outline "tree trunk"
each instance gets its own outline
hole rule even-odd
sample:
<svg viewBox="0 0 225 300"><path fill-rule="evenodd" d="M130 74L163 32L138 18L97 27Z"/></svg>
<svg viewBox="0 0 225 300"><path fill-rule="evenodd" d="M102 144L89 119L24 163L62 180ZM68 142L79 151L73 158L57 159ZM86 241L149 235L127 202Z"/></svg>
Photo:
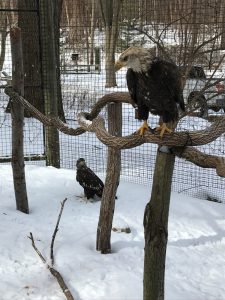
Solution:
<svg viewBox="0 0 225 300"><path fill-rule="evenodd" d="M199 17L197 13L198 7L198 0L193 0L192 5L192 9L191 32L191 46L193 50L196 46L198 42L199 31L199 27L198 18Z"/></svg>
<svg viewBox="0 0 225 300"><path fill-rule="evenodd" d="M16 102L10 101L11 105L12 119L12 165L14 185L16 204L18 210L25 213L29 213L28 201L27 196L25 176L24 160L23 145L23 136L24 114L24 110L23 106ZM24 90L24 75L23 70L22 51L21 32L19 28L12 28L10 31L11 46L12 62L12 86L15 92L23 96Z"/></svg>
<svg viewBox="0 0 225 300"><path fill-rule="evenodd" d="M112 87L116 86L116 77L114 68L115 58L116 43L117 43L118 36L119 18L122 4L122 0L99 0L103 21L105 29L105 64L106 78L106 82L105 87Z"/></svg>
<svg viewBox="0 0 225 300"><path fill-rule="evenodd" d="M222 28L220 29L222 29L221 42L221 49L225 49L225 8L223 4L222 7L222 20L221 24Z"/></svg>
<svg viewBox="0 0 225 300"><path fill-rule="evenodd" d="M94 34L95 30L96 16L96 3L95 5L96 1L94 0L92 0L91 6L92 4L91 13L91 20L90 37L90 65L93 65L94 63Z"/></svg>
<svg viewBox="0 0 225 300"><path fill-rule="evenodd" d="M18 0L18 8L22 10L24 9L29 10L34 10L34 12L20 13L18 16L18 23L20 28L22 32L23 50L24 72L26 74L25 78L24 97L41 112L45 114L45 106L43 94L42 89L43 85L42 80L41 55L40 40L40 29L39 25L40 20L38 14L38 5L36 0ZM57 91L58 111L58 115L61 120L65 122L65 119L62 101L60 78L60 70L59 47L59 22L62 6L62 0L51 0L54 1L54 11L55 31L56 51L55 55L56 59L57 81ZM25 110L25 117L32 117L29 111ZM10 106L8 105L5 112L10 112ZM13 13L10 12L10 18Z"/></svg>
<svg viewBox="0 0 225 300"><path fill-rule="evenodd" d="M56 65L57 85L57 97L58 111L58 115L61 120L65 123L66 123L65 115L64 113L62 95L60 74L61 76L60 69L60 22L62 11L63 0L53 0L54 6L53 5L54 10L54 23L55 43L55 48L56 54L55 52Z"/></svg>
<svg viewBox="0 0 225 300"><path fill-rule="evenodd" d="M115 204L115 200L117 188L119 184L120 173L121 165L121 151L113 148L108 148L107 173L101 203L99 221L97 230L97 234L96 249L103 254L111 253L111 243L110 241L111 237L111 233ZM110 134L117 136L122 136L122 104L109 104L108 109L109 122L108 126Z"/></svg>
<svg viewBox="0 0 225 300"><path fill-rule="evenodd" d="M95 52L93 53L95 53L94 58L95 56L95 70L98 70L99 74L101 71L101 55L100 48L95 48Z"/></svg>
<svg viewBox="0 0 225 300"><path fill-rule="evenodd" d="M2 71L5 59L6 44L7 32L7 16L5 15L3 15L4 19L0 22L1 26L0 31L1 40L0 45L1 45L0 52L0 71Z"/></svg>
<svg viewBox="0 0 225 300"><path fill-rule="evenodd" d="M145 240L144 274L144 300L164 300L164 282L165 270L166 250L168 234L168 222L170 199L172 180L175 158L173 154L162 153L158 151L156 160L151 197L150 201L146 206L144 218Z"/></svg>
<svg viewBox="0 0 225 300"><path fill-rule="evenodd" d="M57 85L56 54L56 49L54 29L55 24L53 18L54 12L53 5L52 1L39 0L40 20L41 45L42 49L42 70L43 88L45 107L45 115L53 117L58 117ZM57 129L53 127L47 126L45 128L45 142L46 160L46 164L59 168L60 166L60 157L59 138L59 134Z"/></svg>
<svg viewBox="0 0 225 300"><path fill-rule="evenodd" d="M116 81L115 68L114 70L115 58L115 46L116 40L113 39L114 36L116 38L112 33L113 29L114 28L106 26L108 27L105 28L105 64L106 80L105 87L113 87L117 85Z"/></svg>
<svg viewBox="0 0 225 300"><path fill-rule="evenodd" d="M38 12L23 12L18 14L18 25L21 29L23 46L23 54L24 74L26 74L24 80L24 98L28 101L43 113L45 112L44 107L44 102L42 90L41 65L40 41L39 38L39 27ZM18 0L18 9L36 10L38 9L36 0ZM25 117L31 117L30 111L25 110Z"/></svg>

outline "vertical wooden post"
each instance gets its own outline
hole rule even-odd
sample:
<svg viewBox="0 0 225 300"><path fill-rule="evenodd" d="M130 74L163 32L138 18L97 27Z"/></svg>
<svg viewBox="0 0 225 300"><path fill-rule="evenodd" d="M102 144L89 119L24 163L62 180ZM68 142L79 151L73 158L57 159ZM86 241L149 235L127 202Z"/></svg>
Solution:
<svg viewBox="0 0 225 300"><path fill-rule="evenodd" d="M0 23L1 28L0 45L0 71L2 71L4 62L5 60L6 48L7 30L7 14L5 13L0 13L2 14L1 19L2 19Z"/></svg>
<svg viewBox="0 0 225 300"><path fill-rule="evenodd" d="M55 26L54 25L55 44L55 48L56 52L55 56L56 62L56 66L57 86L57 97L58 111L58 115L61 120L65 123L66 123L65 115L64 113L62 97L61 85L61 81L60 74L61 76L60 67L60 23L62 12L63 0L53 0L54 15L53 15Z"/></svg>
<svg viewBox="0 0 225 300"><path fill-rule="evenodd" d="M222 28L221 33L221 47L220 45L221 49L223 49L224 51L225 47L225 8L223 4L222 6L222 13L221 11L222 15L222 19L221 26L222 26L221 30Z"/></svg>
<svg viewBox="0 0 225 300"><path fill-rule="evenodd" d="M39 0L40 24L40 36L42 55L42 68L43 90L45 105L45 115L52 117L58 117L57 85L56 53L55 37L54 30L54 24L53 15L54 13L52 0L47 1L45 0ZM45 142L46 160L46 164L59 168L60 166L60 155L59 138L59 134L57 129L53 127L45 127Z"/></svg>
<svg viewBox="0 0 225 300"><path fill-rule="evenodd" d="M175 159L175 155L164 153L158 151L156 159L153 181L151 198L145 209L144 223L145 235L145 246L144 269L144 300L164 300L164 285L165 269L166 251L168 235L168 223L170 200L172 180Z"/></svg>
<svg viewBox="0 0 225 300"><path fill-rule="evenodd" d="M105 184L102 197L101 204L99 220L97 231L96 249L104 254L111 252L111 241L110 243L113 217L115 205L115 200L117 188L119 184L120 173L121 167L121 150L108 147L108 155L106 177ZM117 104L113 103L108 105L108 127L109 133L115 136L122 136L122 104Z"/></svg>
<svg viewBox="0 0 225 300"><path fill-rule="evenodd" d="M100 49L101 48L97 47L95 49L95 70L98 70L99 74L101 71L101 54Z"/></svg>
<svg viewBox="0 0 225 300"><path fill-rule="evenodd" d="M12 130L12 166L14 185L16 204L18 210L25 213L29 213L28 199L27 196L25 176L24 158L23 147L23 136L24 114L24 110L23 106L16 102L11 101ZM10 30L11 49L12 61L12 87L14 91L23 96L24 92L24 79L23 66L22 53L21 30L15 27Z"/></svg>

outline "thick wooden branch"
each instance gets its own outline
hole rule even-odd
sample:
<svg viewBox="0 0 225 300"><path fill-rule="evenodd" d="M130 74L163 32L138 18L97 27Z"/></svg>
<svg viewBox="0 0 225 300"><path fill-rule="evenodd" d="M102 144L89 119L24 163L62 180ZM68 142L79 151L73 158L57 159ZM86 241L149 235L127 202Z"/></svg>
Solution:
<svg viewBox="0 0 225 300"><path fill-rule="evenodd" d="M171 147L176 146L174 147L195 146L204 145L214 141L218 137L225 132L225 116L220 118L216 121L209 127L203 130L192 132L187 131L175 132L168 134L161 138L158 133L153 130L151 131L145 131L144 136L140 136L137 132L127 136L119 137L111 136L107 131L104 124L104 120L100 117L95 118L92 122L86 119L85 113L80 113L78 116L78 121L81 127L85 129L86 131L95 132L99 140L106 145L112 147L119 149L126 149L135 147L141 145L145 143L155 143L159 145L166 145Z"/></svg>
<svg viewBox="0 0 225 300"><path fill-rule="evenodd" d="M12 100L18 102L31 112L33 116L46 126L54 126L60 131L66 134L73 136L83 134L86 130L80 127L76 128L69 127L59 119L52 117L46 116L43 114L25 99L13 91L11 87L6 87L5 92ZM135 104L127 92L121 92L115 93L108 94L99 99L99 100L93 107L90 113L83 113L88 120L92 120L97 117L103 107L107 104L111 102L118 103L127 103L131 104L135 107Z"/></svg>
<svg viewBox="0 0 225 300"><path fill-rule="evenodd" d="M162 140L158 133L153 131L146 131L144 136L142 137L138 134L136 132L130 135L122 137L115 137L110 135L106 130L104 124L104 119L97 117L101 110L106 104L111 102L118 103L132 103L129 93L121 92L108 94L102 97L93 107L90 113L83 112L78 115L78 122L81 127L75 128L68 127L67 125L58 119L45 116L34 107L27 101L16 93L10 88L6 88L5 91L12 99L19 102L33 113L36 118L46 126L55 126L60 131L66 134L75 136L83 133L86 131L95 132L97 136L105 145L119 149L126 149L135 147L145 143L155 143L160 145L175 146L194 146L203 145L212 142L225 132L225 116L217 120L209 127L203 130L192 132L187 131L175 132L169 135L165 135Z"/></svg>
<svg viewBox="0 0 225 300"><path fill-rule="evenodd" d="M223 157L206 154L203 153L197 149L193 147L184 147L186 148L178 147L174 147L170 149L172 153L179 157L187 160L202 168L211 168L216 169L217 175L221 177L225 177L225 158Z"/></svg>
<svg viewBox="0 0 225 300"><path fill-rule="evenodd" d="M207 161L210 157L211 164L207 168L216 168L218 176L225 177L224 172L225 165L224 158L215 156L209 156L193 148L187 149L187 153L184 149L181 155L180 148L185 149L185 147L192 146L197 146L207 144L212 142L222 135L225 131L225 116L221 116L220 118L216 118L212 125L203 130L191 132L188 131L174 132L161 138L158 133L153 130L145 132L144 136L140 136L137 132L127 136L119 137L113 136L108 133L105 127L104 119L98 116L101 110L106 104L111 102L118 103L128 103L134 105L134 104L128 92L119 92L108 94L99 99L99 100L93 107L90 113L84 112L78 114L78 120L80 127L76 128L69 127L64 123L58 119L47 117L40 112L22 97L13 91L9 87L5 89L5 93L11 97L13 101L17 101L22 104L25 108L29 109L36 118L45 125L50 126L55 126L60 131L66 134L74 136L79 135L87 131L94 132L99 140L108 147L112 147L118 149L127 149L139 146L145 143L154 143L163 146L163 145L179 149L173 153L192 162L197 165L205 167L203 161ZM193 155L189 154L193 150ZM193 158L195 154L197 157Z"/></svg>

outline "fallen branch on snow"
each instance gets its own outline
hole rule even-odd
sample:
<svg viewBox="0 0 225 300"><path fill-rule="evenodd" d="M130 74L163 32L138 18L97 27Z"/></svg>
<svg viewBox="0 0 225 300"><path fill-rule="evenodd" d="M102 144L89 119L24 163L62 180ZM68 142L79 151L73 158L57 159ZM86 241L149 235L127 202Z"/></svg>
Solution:
<svg viewBox="0 0 225 300"><path fill-rule="evenodd" d="M54 264L54 243L56 235L58 231L58 228L61 217L64 207L65 203L67 200L67 198L65 198L61 204L61 207L59 215L57 221L56 225L52 238L50 250L50 256L52 264L53 267Z"/></svg>
<svg viewBox="0 0 225 300"><path fill-rule="evenodd" d="M74 300L74 299L71 293L62 276L57 270L48 264L45 258L39 250L36 245L34 239L33 235L30 231L30 236L27 237L32 241L32 246L44 264L46 264L46 265L50 272L56 279L63 292L66 297L67 300ZM65 201L66 203L67 197L61 204L61 209L58 218L57 222L53 235L51 245L51 254L52 264L54 261L53 250L54 244L54 240L56 236L58 229L58 227L62 213L64 207Z"/></svg>

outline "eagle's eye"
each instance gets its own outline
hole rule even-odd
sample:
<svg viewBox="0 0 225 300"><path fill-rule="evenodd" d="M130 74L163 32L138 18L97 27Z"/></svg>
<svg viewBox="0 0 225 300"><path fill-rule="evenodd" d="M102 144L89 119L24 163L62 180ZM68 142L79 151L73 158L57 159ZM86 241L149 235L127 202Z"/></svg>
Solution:
<svg viewBox="0 0 225 300"><path fill-rule="evenodd" d="M126 61L125 62L128 60L128 56L126 56L122 58L122 61Z"/></svg>

